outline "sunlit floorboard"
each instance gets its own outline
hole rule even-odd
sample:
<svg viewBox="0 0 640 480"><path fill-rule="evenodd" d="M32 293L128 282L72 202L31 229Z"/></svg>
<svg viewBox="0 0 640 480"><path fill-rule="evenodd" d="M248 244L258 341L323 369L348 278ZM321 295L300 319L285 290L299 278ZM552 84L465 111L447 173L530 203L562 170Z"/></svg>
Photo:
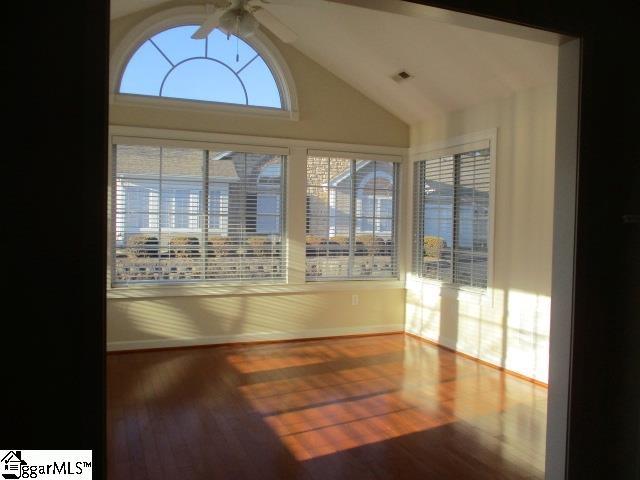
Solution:
<svg viewBox="0 0 640 480"><path fill-rule="evenodd" d="M547 389L400 333L387 335L245 346L200 348L116 354L108 356L108 408L107 412L108 478L113 480L138 479L360 479L543 479Z"/></svg>

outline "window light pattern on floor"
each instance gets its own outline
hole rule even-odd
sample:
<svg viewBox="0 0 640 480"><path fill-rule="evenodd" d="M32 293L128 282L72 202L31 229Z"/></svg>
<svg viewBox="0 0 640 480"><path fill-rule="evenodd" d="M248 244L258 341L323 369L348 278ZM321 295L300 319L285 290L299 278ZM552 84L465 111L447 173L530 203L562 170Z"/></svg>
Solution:
<svg viewBox="0 0 640 480"><path fill-rule="evenodd" d="M546 389L410 337L401 334L274 344L121 354L108 357L108 458L111 480L146 478L243 478L248 479L319 478L344 479L367 478L429 478L544 479Z"/></svg>

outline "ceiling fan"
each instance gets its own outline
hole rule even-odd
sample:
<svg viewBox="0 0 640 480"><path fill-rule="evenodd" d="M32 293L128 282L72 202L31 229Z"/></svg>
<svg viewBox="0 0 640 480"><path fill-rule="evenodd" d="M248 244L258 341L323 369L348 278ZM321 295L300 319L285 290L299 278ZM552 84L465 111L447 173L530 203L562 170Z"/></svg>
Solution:
<svg viewBox="0 0 640 480"><path fill-rule="evenodd" d="M308 0L218 0L211 4L207 5L208 16L197 31L192 35L192 39L205 39L216 27L228 35L234 34L241 37L248 37L254 35L260 24L269 30L282 41L286 43L293 43L297 38L297 34L263 7L267 5L288 5L313 3Z"/></svg>

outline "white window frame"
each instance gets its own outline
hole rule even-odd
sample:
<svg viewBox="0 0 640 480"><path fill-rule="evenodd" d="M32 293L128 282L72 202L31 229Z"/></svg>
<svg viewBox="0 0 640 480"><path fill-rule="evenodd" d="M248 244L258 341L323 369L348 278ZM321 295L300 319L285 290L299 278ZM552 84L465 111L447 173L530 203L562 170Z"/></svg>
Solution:
<svg viewBox="0 0 640 480"><path fill-rule="evenodd" d="M373 205L374 217L378 217L375 212L379 212L381 205L381 200L389 200L395 203L400 195L403 193L398 191L396 187L394 187L394 197L392 198L387 196L377 195L376 198L376 203ZM360 181L365 184L372 176L371 172ZM380 218L376 218L376 223L375 227L379 228L381 220ZM394 185L397 185L399 182L400 173L398 173L397 177L394 181ZM397 232L389 231L389 233L394 234L397 238ZM357 199L358 203L362 201L362 199Z"/></svg>
<svg viewBox="0 0 640 480"><path fill-rule="evenodd" d="M265 214L259 211L260 203L260 199L276 199L276 203L280 202L280 196L272 193L267 193L258 191L256 195L257 195L256 208L256 212L257 216L264 215L271 215L269 214ZM258 223L256 219L256 233L260 234L265 232L258 231ZM283 206L279 203L280 208Z"/></svg>
<svg viewBox="0 0 640 480"><path fill-rule="evenodd" d="M403 180L403 165L404 156L377 154L366 154L350 151L345 151L309 149L305 158L305 199L307 182L306 163L309 156L324 157L336 157L348 159L352 161L366 160L371 161L386 161L398 165L394 179L393 194L394 210L392 235L394 239L394 245L396 257L396 274L390 277L356 276L345 278L322 278L306 279L306 272L305 277L307 284L313 283L368 282L380 282L400 280L404 283L405 269L402 252L403 240L400 234L403 223L401 200L403 196L402 190ZM335 210L336 206L335 192L329 191L329 210ZM335 234L335 224L329 224L330 233ZM306 215L307 211L305 203L305 226L307 219ZM305 273L306 271L306 252L305 254ZM372 178L369 174L365 179ZM352 211L355 212L355 205ZM306 238L304 243L306 248Z"/></svg>
<svg viewBox="0 0 640 480"><path fill-rule="evenodd" d="M494 128L453 137L442 141L412 147L409 151L409 165L406 182L408 203L405 213L406 222L411 225L409 238L405 241L405 263L410 266L407 272L406 282L408 288L425 288L438 289L443 296L452 297L471 303L477 303L489 306L494 306L495 221L496 165L497 137L497 128ZM487 276L487 288L480 288L453 284L417 275L412 269L413 242L415 234L413 220L415 204L414 191L414 167L415 163L431 158L462 153L478 148L483 144L485 149L487 141L489 145L490 165L489 210Z"/></svg>
<svg viewBox="0 0 640 480"><path fill-rule="evenodd" d="M213 287L230 285L235 286L256 286L272 284L276 285L286 283L287 250L283 249L283 262L285 266L285 277L252 282L241 278L232 278L218 281L200 279L182 283L169 281L142 281L130 284L126 282L115 282L112 277L114 256L116 249L113 232L115 227L114 216L121 218L112 199L114 175L114 165L113 152L118 145L128 145L153 146L167 148L192 148L213 151L236 151L242 153L280 155L288 158L288 149L284 147L274 147L254 145L227 144L211 142L192 142L180 140L137 137L137 136L110 135L111 144L109 160L109 204L108 217L109 221L108 280L108 291L114 292L123 289L142 287L181 287L186 284L198 287ZM162 228L164 232L189 234L193 232L191 226L192 216L189 212L181 214L186 216L187 226L176 226L176 198L169 196L166 211L168 225ZM286 160L283 167L280 183L282 194L286 195ZM286 211L281 210L282 241L286 240ZM139 231L157 233L157 229L144 228ZM200 224L195 227L200 229Z"/></svg>
<svg viewBox="0 0 640 480"><path fill-rule="evenodd" d="M406 241L406 231L411 223L406 224L404 214L397 217L398 279L380 279L376 281L346 280L327 282L305 282L305 243L306 203L299 200L306 197L306 165L308 150L316 150L367 159L393 159L400 163L400 171L396 179L399 194L396 201L400 212L405 208L405 195L401 193L405 183L404 169L408 154L408 148L267 137L110 125L109 130L109 181L108 190L109 208L107 214L108 229L106 290L108 299L127 298L160 298L168 296L222 296L252 294L293 293L332 291L343 291L350 288L361 290L374 289L391 289L404 288L406 269L402 248ZM284 213L287 268L286 282L277 284L229 285L208 283L175 285L145 284L111 287L112 260L111 256L113 241L112 234L113 215L111 199L113 175L113 145L127 143L135 142L142 145L150 145L218 150L252 151L287 155Z"/></svg>
<svg viewBox="0 0 640 480"><path fill-rule="evenodd" d="M136 106L176 110L213 112L227 114L274 118L297 121L299 118L297 94L293 77L282 55L270 39L259 29L250 39L245 40L262 58L271 70L281 95L282 108L239 105L197 100L179 99L143 95L121 94L119 88L123 73L132 56L142 44L155 35L170 28L192 24L201 24L209 15L204 5L200 6L189 6L166 9L146 18L131 28L115 48L110 58L109 97L110 104L115 105Z"/></svg>
<svg viewBox="0 0 640 480"><path fill-rule="evenodd" d="M213 214L218 216L219 225L217 227L208 225L208 231L211 233L221 233L226 231L228 227L228 218L219 215L228 207L229 197L229 190L228 185L216 183L210 191L219 193L219 200L218 211ZM209 198L210 204L213 197L210 193ZM209 206L209 212L213 211L212 210L211 206Z"/></svg>

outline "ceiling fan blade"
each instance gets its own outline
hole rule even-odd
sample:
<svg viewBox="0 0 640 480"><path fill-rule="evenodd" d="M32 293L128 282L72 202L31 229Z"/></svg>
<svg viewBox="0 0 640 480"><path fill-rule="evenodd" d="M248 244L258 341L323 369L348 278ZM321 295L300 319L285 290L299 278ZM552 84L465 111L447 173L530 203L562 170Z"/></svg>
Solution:
<svg viewBox="0 0 640 480"><path fill-rule="evenodd" d="M198 30L192 35L191 39L203 39L207 37L219 24L219 19L220 15L218 13L214 13L214 14L206 18Z"/></svg>
<svg viewBox="0 0 640 480"><path fill-rule="evenodd" d="M281 40L285 43L291 43L297 40L298 37L296 33L282 22L266 10L262 8L260 8L253 12L254 17L258 20L259 23L269 30Z"/></svg>

